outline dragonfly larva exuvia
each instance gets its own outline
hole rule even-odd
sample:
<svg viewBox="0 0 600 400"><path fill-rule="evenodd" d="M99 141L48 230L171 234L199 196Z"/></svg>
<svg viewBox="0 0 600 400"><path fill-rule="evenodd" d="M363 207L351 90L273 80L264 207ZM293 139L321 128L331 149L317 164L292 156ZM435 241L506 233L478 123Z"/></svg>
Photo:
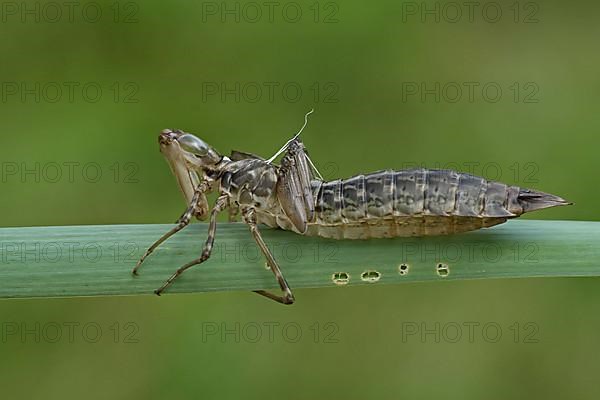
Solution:
<svg viewBox="0 0 600 400"><path fill-rule="evenodd" d="M223 156L200 138L180 130L163 130L159 136L160 150L166 158L188 203L188 207L172 229L161 237L146 251L133 270L134 275L144 260L164 241L189 224L192 218L204 219L209 216L208 237L200 256L179 268L155 293L159 294L187 269L208 260L215 238L217 214L228 208L232 219L239 211L284 293L278 295L262 290L255 292L284 304L294 303L294 297L274 257L261 236L258 224L289 230L299 234L339 239L361 239L454 234L496 225L534 210L570 204L558 196L530 189L513 186L450 170L412 169L399 171L387 170L327 182L323 180L312 162L299 136L306 124L310 112L306 114L303 128L268 160L249 153L233 151L230 157ZM217 190L218 197L211 210L208 205L206 194ZM281 153L285 153L278 165L274 162Z"/></svg>

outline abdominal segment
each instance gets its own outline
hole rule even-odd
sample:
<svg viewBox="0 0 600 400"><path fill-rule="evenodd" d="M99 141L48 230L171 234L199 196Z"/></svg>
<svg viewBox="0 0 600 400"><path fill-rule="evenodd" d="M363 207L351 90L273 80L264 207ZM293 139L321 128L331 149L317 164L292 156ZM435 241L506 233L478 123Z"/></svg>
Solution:
<svg viewBox="0 0 600 400"><path fill-rule="evenodd" d="M500 224L510 218L522 214L523 210L518 201L520 188L449 170L412 169L400 171L381 171L366 175L359 175L348 179L314 183L313 188L315 195L315 220L310 224L306 234L330 238L347 239L361 239L386 237L443 235L468 231Z"/></svg>

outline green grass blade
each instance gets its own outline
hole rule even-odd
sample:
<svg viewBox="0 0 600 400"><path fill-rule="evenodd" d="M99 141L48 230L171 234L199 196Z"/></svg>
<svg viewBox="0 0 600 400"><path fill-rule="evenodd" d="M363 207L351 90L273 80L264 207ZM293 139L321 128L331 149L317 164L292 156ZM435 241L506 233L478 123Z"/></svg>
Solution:
<svg viewBox="0 0 600 400"><path fill-rule="evenodd" d="M600 222L516 220L493 228L463 234L442 237L378 239L364 241L334 240L306 237L283 231L263 228L262 232L292 288L337 286L331 279L334 273L346 273L349 277L348 285L394 283L439 280L533 277L584 276L600 276ZM0 297L8 298L150 294L179 266L199 255L206 236L207 224L194 224L170 239L145 261L137 278L129 273L142 251L172 225L127 225L6 228L0 229ZM181 276L166 293L264 289L278 287L244 224L219 223L213 256L206 263L194 267ZM367 271L372 271L364 278L380 276L376 283L365 281L360 276ZM437 272L440 264L448 269L448 275ZM404 264L407 269L400 274L399 267Z"/></svg>

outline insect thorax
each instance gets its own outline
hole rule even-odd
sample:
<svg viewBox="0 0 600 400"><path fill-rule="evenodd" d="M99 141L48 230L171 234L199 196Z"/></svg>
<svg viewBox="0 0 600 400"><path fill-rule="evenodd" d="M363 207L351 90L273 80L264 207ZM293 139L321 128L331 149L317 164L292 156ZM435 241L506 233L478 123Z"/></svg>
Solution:
<svg viewBox="0 0 600 400"><path fill-rule="evenodd" d="M221 178L221 190L229 195L232 202L236 202L240 206L251 206L258 210L269 210L277 205L276 190L277 178L278 180L276 167L262 160L254 159L250 159L231 162L226 168Z"/></svg>

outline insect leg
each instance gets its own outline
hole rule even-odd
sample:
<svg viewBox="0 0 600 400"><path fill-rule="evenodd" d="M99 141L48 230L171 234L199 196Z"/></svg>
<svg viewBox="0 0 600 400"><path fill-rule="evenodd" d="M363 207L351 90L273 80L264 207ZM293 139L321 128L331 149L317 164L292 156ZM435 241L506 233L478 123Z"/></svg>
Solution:
<svg viewBox="0 0 600 400"><path fill-rule="evenodd" d="M266 258L269 265L278 282L280 287L284 294L283 296L276 295L264 290L256 290L254 292L283 304L292 304L294 301L294 297L288 284L271 252L264 241L257 226L255 211L250 208L243 211L244 219L249 226L252 234L259 247Z"/></svg>
<svg viewBox="0 0 600 400"><path fill-rule="evenodd" d="M223 210L227 205L228 199L228 195L221 195L217 200L211 212L207 239L200 257L189 262L177 269L175 273L159 288L155 290L155 294L159 295L178 277L186 270L191 267L205 261L210 257L214 242L216 230L216 218L219 212Z"/></svg>
<svg viewBox="0 0 600 400"><path fill-rule="evenodd" d="M170 237L184 228L189 224L192 216L197 210L198 202L208 188L207 182L203 181L197 188L194 193L189 206L179 219L176 222L177 225L170 230L153 243L146 251L142 257L138 261L132 271L132 275L137 275L137 272L144 260L161 244Z"/></svg>

